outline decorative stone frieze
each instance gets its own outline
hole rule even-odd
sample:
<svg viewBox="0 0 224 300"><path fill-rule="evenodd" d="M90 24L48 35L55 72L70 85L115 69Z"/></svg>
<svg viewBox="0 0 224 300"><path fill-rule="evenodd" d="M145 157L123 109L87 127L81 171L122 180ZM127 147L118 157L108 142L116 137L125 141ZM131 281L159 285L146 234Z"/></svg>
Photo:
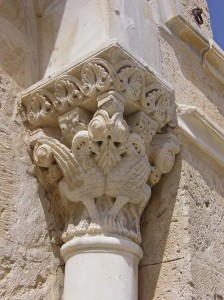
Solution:
<svg viewBox="0 0 224 300"><path fill-rule="evenodd" d="M31 144L33 149L34 161L38 168L39 178L44 174L45 179L40 182L48 186L49 193L54 193L58 189L59 195L57 201L61 201L65 207L64 220L65 226L62 236L65 243L76 236L88 234L114 234L128 238L137 243L141 242L140 227L140 217L151 195L151 187L158 182L162 174L169 172L173 166L176 154L180 151L179 143L172 132L172 128L175 123L175 107L173 91L150 71L116 45L90 58L86 61L68 70L64 73L26 94L22 101L26 110L27 118L31 131ZM78 215L68 208L82 202L82 209Z"/></svg>

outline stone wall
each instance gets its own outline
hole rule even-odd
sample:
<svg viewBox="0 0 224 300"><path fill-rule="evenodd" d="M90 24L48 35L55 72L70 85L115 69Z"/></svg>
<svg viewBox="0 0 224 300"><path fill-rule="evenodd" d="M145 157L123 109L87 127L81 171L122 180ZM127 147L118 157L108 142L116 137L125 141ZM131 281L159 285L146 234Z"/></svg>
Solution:
<svg viewBox="0 0 224 300"><path fill-rule="evenodd" d="M177 129L178 137L182 144L182 149L171 172L167 175L154 187L153 195L142 218L143 245L144 256L140 266L140 275L139 280L141 300L162 299L190 299L201 300L224 299L223 288L224 284L223 279L223 258L224 252L222 244L224 207L223 202L224 193L223 176L223 169L196 146L185 138ZM223 96L223 86L206 70L202 67L199 59L183 44L176 38L171 36L160 28L160 43L162 54L162 67L164 77L174 86L177 103L196 106L200 108L218 124L223 127L224 123ZM205 11L204 19L205 23L200 27L211 36L209 18L206 1L198 1L197 4ZM190 11L194 8L193 1L181 1L184 8L183 12L189 21L194 22ZM154 11L156 14L156 6L154 2Z"/></svg>
<svg viewBox="0 0 224 300"><path fill-rule="evenodd" d="M0 179L1 183L0 204L0 285L0 298L5 300L50 299L60 299L63 287L63 264L59 259L59 247L52 244L47 224L46 219L53 224L53 220L46 217L50 209L47 201L41 200L46 198L36 180L32 163L29 154L28 136L20 112L18 93L34 82L37 71L33 60L32 65L28 54L29 37L27 25L26 12L19 1L0 1L0 19L1 23L0 44L0 156Z"/></svg>
<svg viewBox="0 0 224 300"><path fill-rule="evenodd" d="M195 23L195 18L192 13L192 9L196 8L197 6L203 9L203 12L202 17L204 22L202 26L201 24L201 29L206 32L209 36L213 36L212 35L209 12L207 2L206 0L200 0L196 1L192 0L182 0L180 1L182 5L183 13L186 17L189 22Z"/></svg>
<svg viewBox="0 0 224 300"><path fill-rule="evenodd" d="M224 212L223 201L223 170L213 161L209 159L196 147L179 134L178 138L182 141L182 150L171 173L163 178L153 190L153 196L142 218L143 248L144 256L140 266L140 275L139 279L140 289L140 298L145 300L154 299L195 299L199 300L222 299L223 295L223 249L222 244L223 220L222 216Z"/></svg>
<svg viewBox="0 0 224 300"><path fill-rule="evenodd" d="M59 251L60 244L53 233L61 228L54 228L55 218L60 218L53 214L51 205L42 188L37 182L33 165L29 152L28 134L23 123L23 115L16 95L26 87L39 80L38 59L33 47L39 36L29 28L34 29L35 11L30 5L27 10L16 0L0 1L0 18L3 29L0 35L0 103L0 176L1 182L0 207L0 280L0 298L6 300L24 300L31 299L40 300L61 299L63 290L63 263L60 258ZM139 300L178 300L200 300L223 300L224 273L223 220L224 209L223 202L224 192L223 169L192 144L177 130L178 137L182 143L182 151L178 156L173 170L163 178L153 189L153 194L142 218L142 233L144 257L140 264L139 289ZM200 108L223 128L224 123L223 86L206 70L201 65L201 61L176 39L159 27L159 14L156 0L147 2L147 15L152 17L157 26L161 55L162 75L174 86L177 104L195 105ZM212 37L206 1L197 1L204 11L204 24L200 27ZM190 12L193 7L193 1L181 1L187 18L191 22L195 22ZM41 66L41 73L48 63L47 57ZM37 21L37 27L40 33L41 22ZM41 45L41 52L45 48Z"/></svg>
<svg viewBox="0 0 224 300"><path fill-rule="evenodd" d="M62 288L62 282L63 275L61 267L62 263L59 260L59 247L51 243L49 233L46 222L48 212L47 201L41 200L41 189L36 180L32 163L29 156L29 145L27 142L27 134L22 121L21 117L18 113L17 98L15 95L21 90L15 82L3 71L1 71L0 95L1 99L0 121L0 176L1 180L0 209L1 218L0 223L1 230L0 237L1 242L0 249L0 276L1 280L0 287L0 298L5 300L20 299L60 299ZM48 220L53 223L53 220Z"/></svg>

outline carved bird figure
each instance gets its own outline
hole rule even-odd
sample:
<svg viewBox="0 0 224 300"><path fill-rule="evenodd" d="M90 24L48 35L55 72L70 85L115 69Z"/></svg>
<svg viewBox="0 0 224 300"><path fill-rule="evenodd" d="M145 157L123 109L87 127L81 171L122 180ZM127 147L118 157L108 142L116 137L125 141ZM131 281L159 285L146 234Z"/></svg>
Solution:
<svg viewBox="0 0 224 300"><path fill-rule="evenodd" d="M88 131L79 131L74 137L72 143L72 150L69 149L57 140L50 137L42 137L37 140L39 142L50 147L57 163L62 172L64 177L59 184L59 188L62 196L73 202L82 202L86 207L90 217L93 222L98 222L98 213L94 199L103 195L105 191L105 177L93 158L91 148L89 142L89 138Z"/></svg>
<svg viewBox="0 0 224 300"><path fill-rule="evenodd" d="M126 146L126 152L122 156L122 160L119 165L112 170L107 177L106 182L106 194L111 197L116 198L115 202L113 206L109 212L109 215L115 218L119 212L126 203L138 204L138 211L142 211L148 201L151 194L151 189L146 183L150 173L150 165L147 158L145 154L145 148L143 139L139 135L135 133L130 133Z"/></svg>

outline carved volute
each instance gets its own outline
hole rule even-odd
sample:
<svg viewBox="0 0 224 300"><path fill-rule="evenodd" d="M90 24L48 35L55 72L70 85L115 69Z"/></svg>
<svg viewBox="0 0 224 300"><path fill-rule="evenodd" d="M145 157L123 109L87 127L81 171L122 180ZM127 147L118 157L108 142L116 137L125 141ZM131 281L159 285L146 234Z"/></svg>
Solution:
<svg viewBox="0 0 224 300"><path fill-rule="evenodd" d="M141 242L140 227L140 218L143 211L150 198L152 186L160 180L162 174L169 172L173 166L176 154L180 151L179 143L172 132L172 128L175 124L175 108L173 91L150 71L139 63L118 47L113 46L62 74L28 93L22 100L26 113L31 132L31 143L33 151L34 161L40 171L48 175L44 178L50 183L51 188L50 193L56 188L60 195L58 200L64 205L64 222L65 226L62 236L65 243L74 237L89 234L116 234L128 238L137 243ZM83 208L78 215L69 208L81 203Z"/></svg>

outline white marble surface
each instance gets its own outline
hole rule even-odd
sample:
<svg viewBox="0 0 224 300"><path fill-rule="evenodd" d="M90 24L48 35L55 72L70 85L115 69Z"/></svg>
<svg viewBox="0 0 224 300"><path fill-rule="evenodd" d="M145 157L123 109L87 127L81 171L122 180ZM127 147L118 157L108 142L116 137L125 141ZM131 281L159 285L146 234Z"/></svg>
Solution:
<svg viewBox="0 0 224 300"><path fill-rule="evenodd" d="M89 55L100 50L105 44L109 44L115 40L124 47L132 51L147 64L158 72L161 72L160 53L158 37L157 31L151 17L152 12L148 2L141 0L136 2L135 0L123 1L105 1L93 0L89 1L77 0L68 0L66 1L58 1L43 5L39 13L41 17L38 20L38 31L40 38L40 42L38 46L40 55L40 69L41 77L46 78L65 67L75 62L84 56Z"/></svg>
<svg viewBox="0 0 224 300"><path fill-rule="evenodd" d="M138 263L142 256L142 250L138 245L126 239L120 237L94 236L83 236L85 237L75 238L62 246L61 253L66 262L65 273L64 300L85 300L89 299L94 300L137 300L138 296Z"/></svg>

